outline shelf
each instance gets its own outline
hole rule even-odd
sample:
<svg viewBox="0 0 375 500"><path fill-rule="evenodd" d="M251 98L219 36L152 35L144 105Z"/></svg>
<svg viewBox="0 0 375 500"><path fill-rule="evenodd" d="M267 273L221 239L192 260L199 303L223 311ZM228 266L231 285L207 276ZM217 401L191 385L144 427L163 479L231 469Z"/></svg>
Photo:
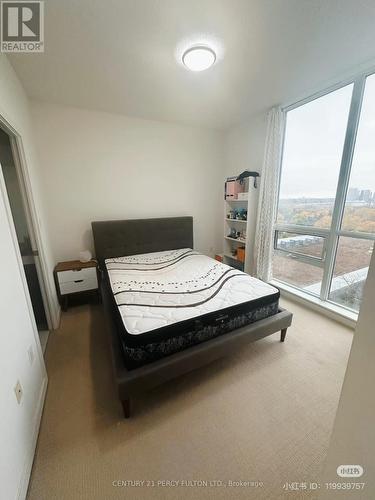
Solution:
<svg viewBox="0 0 375 500"><path fill-rule="evenodd" d="M223 254L224 257L234 260L239 263L244 264L244 262L240 260L236 257L229 254Z"/></svg>
<svg viewBox="0 0 375 500"><path fill-rule="evenodd" d="M235 199L226 199L224 200L229 203L236 202L234 203L238 202L239 203L248 202L248 198L247 198L243 200Z"/></svg>
<svg viewBox="0 0 375 500"><path fill-rule="evenodd" d="M246 244L246 240L231 238L232 237L225 236L225 239L245 245Z"/></svg>
<svg viewBox="0 0 375 500"><path fill-rule="evenodd" d="M229 222L234 222L247 223L247 220L234 219L226 218L224 219Z"/></svg>

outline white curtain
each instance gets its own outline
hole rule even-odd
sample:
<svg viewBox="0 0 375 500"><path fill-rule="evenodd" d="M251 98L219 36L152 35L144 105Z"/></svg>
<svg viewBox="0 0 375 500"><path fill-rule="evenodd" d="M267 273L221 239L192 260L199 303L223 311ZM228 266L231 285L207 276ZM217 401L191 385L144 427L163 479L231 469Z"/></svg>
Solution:
<svg viewBox="0 0 375 500"><path fill-rule="evenodd" d="M255 241L255 273L257 277L265 281L272 279L272 261L274 230L280 173L283 139L285 115L283 111L279 108L272 108L268 114L267 134L263 164L261 175L257 222Z"/></svg>

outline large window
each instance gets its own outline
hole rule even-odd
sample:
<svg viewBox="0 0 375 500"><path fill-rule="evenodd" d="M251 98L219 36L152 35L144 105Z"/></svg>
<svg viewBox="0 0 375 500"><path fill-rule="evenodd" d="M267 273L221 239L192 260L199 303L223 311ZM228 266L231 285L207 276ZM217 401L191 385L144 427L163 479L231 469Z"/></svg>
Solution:
<svg viewBox="0 0 375 500"><path fill-rule="evenodd" d="M351 310L358 311L375 238L375 74L367 77L362 76L345 86L287 111L274 248L273 274L274 279Z"/></svg>
<svg viewBox="0 0 375 500"><path fill-rule="evenodd" d="M330 227L340 168L342 154L352 93L353 85L349 85L335 92L326 95L307 104L290 111L287 115L287 124L284 145L284 156L283 160L278 217L278 222L282 223L323 227Z"/></svg>

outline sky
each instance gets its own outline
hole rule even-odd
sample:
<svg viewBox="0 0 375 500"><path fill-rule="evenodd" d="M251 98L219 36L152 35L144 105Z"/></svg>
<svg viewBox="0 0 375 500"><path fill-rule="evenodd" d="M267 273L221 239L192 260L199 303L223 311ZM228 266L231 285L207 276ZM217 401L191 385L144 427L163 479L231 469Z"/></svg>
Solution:
<svg viewBox="0 0 375 500"><path fill-rule="evenodd" d="M336 191L343 147L353 86L352 84L288 112L282 169L280 192L280 199L305 197L334 198ZM375 192L375 74L367 79L355 149L349 186L361 189L370 189Z"/></svg>

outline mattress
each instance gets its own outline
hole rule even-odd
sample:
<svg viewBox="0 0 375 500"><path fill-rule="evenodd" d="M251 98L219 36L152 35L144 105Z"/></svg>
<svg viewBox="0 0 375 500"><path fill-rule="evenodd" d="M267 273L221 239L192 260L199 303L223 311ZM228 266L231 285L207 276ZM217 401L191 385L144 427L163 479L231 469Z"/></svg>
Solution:
<svg viewBox="0 0 375 500"><path fill-rule="evenodd" d="M128 368L133 368L160 358L277 313L278 309L279 290L272 286L189 248L107 259L105 263L109 282L121 327L121 339Z"/></svg>

